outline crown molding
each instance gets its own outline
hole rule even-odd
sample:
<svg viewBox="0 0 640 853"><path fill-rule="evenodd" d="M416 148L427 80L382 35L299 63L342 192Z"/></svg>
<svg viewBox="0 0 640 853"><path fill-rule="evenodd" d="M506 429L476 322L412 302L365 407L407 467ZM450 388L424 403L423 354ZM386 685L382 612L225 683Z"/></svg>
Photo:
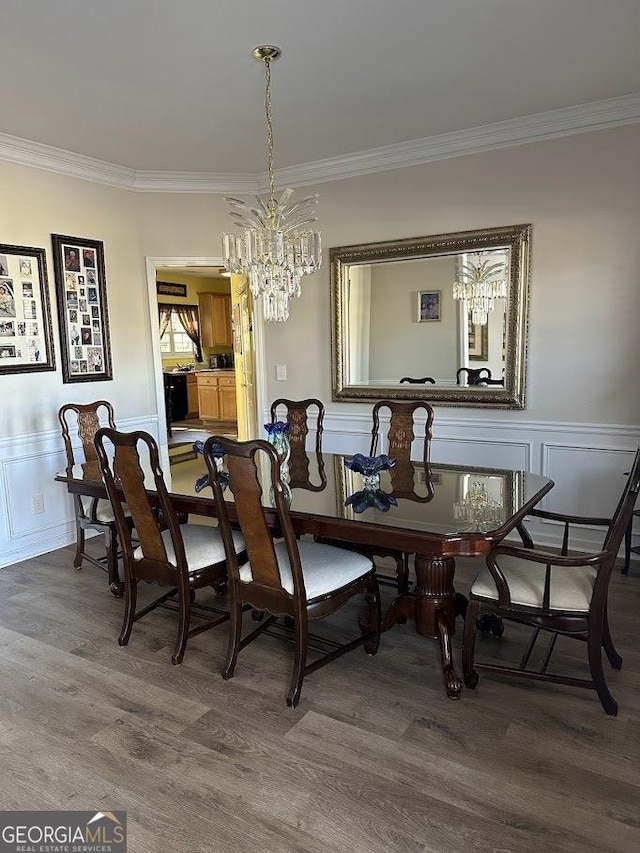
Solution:
<svg viewBox="0 0 640 853"><path fill-rule="evenodd" d="M397 144L280 169L276 175L279 185L294 187L333 181L520 145L576 134L640 123L640 92L628 95L593 102ZM0 133L0 159L135 192L196 193L222 194L226 193L251 194L265 191L268 176L237 173L138 171L61 149L6 134Z"/></svg>
<svg viewBox="0 0 640 853"><path fill-rule="evenodd" d="M27 166L123 189L132 189L136 176L135 170L119 166L94 158L6 134L0 132L0 160Z"/></svg>

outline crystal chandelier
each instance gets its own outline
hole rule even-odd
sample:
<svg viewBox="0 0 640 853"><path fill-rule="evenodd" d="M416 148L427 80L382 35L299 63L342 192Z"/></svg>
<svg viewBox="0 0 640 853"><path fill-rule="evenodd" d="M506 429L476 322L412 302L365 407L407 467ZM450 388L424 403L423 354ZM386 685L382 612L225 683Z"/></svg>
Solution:
<svg viewBox="0 0 640 853"><path fill-rule="evenodd" d="M460 501L456 501L453 506L454 518L458 521L468 522L476 530L486 530L499 525L505 521L504 507L501 503L492 499L489 495L486 484L475 480L470 483L465 497Z"/></svg>
<svg viewBox="0 0 640 853"><path fill-rule="evenodd" d="M316 272L321 266L321 233L308 227L317 220L310 215L319 198L315 194L291 203L293 191L286 188L277 199L274 184L273 152L274 142L271 109L271 63L281 55L281 49L273 46L259 46L251 54L264 63L266 80L265 95L269 191L269 198L256 196L256 207L235 198L225 198L231 206L230 215L237 226L244 230L238 234L223 233L223 255L227 270L247 275L253 295L262 298L264 318L268 321L286 321L289 315L289 298L300 295L300 281L302 276Z"/></svg>
<svg viewBox="0 0 640 853"><path fill-rule="evenodd" d="M453 287L453 299L464 300L467 304L473 324L482 325L487 324L489 311L494 310L494 302L496 298L504 298L507 292L506 269L506 264L504 260L498 261L493 260L495 253L488 252L484 253L480 252L476 256L476 260L460 261L456 277Z"/></svg>

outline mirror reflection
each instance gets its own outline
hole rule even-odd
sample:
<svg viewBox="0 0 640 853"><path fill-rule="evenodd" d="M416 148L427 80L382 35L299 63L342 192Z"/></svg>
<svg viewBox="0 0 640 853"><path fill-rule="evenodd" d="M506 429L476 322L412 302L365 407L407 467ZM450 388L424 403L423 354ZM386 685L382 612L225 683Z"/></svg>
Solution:
<svg viewBox="0 0 640 853"><path fill-rule="evenodd" d="M526 225L331 249L334 400L364 400L421 396L431 402L524 408L526 333L526 312L530 226Z"/></svg>

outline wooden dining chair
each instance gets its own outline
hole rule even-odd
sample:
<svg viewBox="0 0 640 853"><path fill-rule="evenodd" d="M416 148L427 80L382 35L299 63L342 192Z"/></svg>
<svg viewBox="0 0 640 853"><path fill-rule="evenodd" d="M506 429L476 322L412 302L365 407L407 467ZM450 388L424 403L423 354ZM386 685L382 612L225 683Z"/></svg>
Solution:
<svg viewBox="0 0 640 853"><path fill-rule="evenodd" d="M215 613L215 617L191 629L192 604L196 590L209 586L219 589L225 586L227 578L225 549L218 527L181 522L173 506L160 466L158 448L152 436L142 431L126 433L102 427L96 433L95 442L99 464L113 510L123 555L125 588L125 614L118 642L122 647L128 643L134 623L170 599L177 599L179 618L177 637L172 657L172 664L181 664L188 639L229 619L229 613L216 608L199 606L199 611ZM140 581L156 584L169 590L137 612L137 592ZM246 550L241 534L233 530L229 537L230 546L241 554ZM136 533L135 541L125 515L125 502L129 509ZM147 489L156 491L153 502Z"/></svg>
<svg viewBox="0 0 640 853"><path fill-rule="evenodd" d="M73 564L76 569L80 569L84 560L107 571L110 591L117 597L122 597L124 586L119 576L118 565L118 542L116 524L110 501L103 499L73 494L76 531L76 552ZM68 470L77 465L98 465L94 437L102 423L115 429L114 409L110 402L101 400L85 404L71 403L63 405L58 411ZM105 546L105 556L96 558L85 550L85 534L86 530L99 532L103 535ZM80 440L80 448L75 437Z"/></svg>
<svg viewBox="0 0 640 853"><path fill-rule="evenodd" d="M475 688L478 682L478 669L507 675L595 689L606 713L616 716L618 706L606 683L602 663L602 648L614 669L620 669L623 661L614 646L609 629L607 597L610 579L626 528L631 518L640 485L640 448L638 448L626 485L607 530L600 552L575 554L569 552L569 532L572 524L601 526L606 519L574 516L534 509L530 515L565 524L562 553L547 553L531 547L498 546L487 557L486 566L478 575L472 584L463 637L463 670L466 687ZM476 662L475 657L476 635L480 613L487 613L502 619L515 621L535 629L518 666ZM591 679L587 679L547 672L557 636L566 636L586 641ZM539 670L528 669L529 659L541 630L552 635Z"/></svg>
<svg viewBox="0 0 640 853"><path fill-rule="evenodd" d="M280 479L280 459L272 445L262 440L240 442L221 436L213 436L205 443L204 454L210 476L229 568L229 590L231 617L228 651L222 675L226 680L233 676L239 652L282 617L292 619L295 648L293 669L286 701L292 707L297 705L305 676L359 645L363 645L368 654L376 654L380 635L380 601L377 581L371 560L355 552L316 542L296 539ZM324 654L307 664L308 649L316 644L309 632L309 622L328 616L356 595L363 595L367 604L367 619L359 636L345 644L323 640ZM244 565L235 554L232 528L213 449L216 443L224 450L230 489L233 495L237 519L247 544L248 561ZM242 612L246 605L267 616L246 636L242 638ZM269 522L262 500L271 494L276 518ZM275 543L270 528L275 522L281 539ZM261 483L259 470L265 470L265 483Z"/></svg>
<svg viewBox="0 0 640 853"><path fill-rule="evenodd" d="M421 378L416 378L405 376L400 379L400 384L406 383L411 384L436 384L435 380L431 377L426 376Z"/></svg>
<svg viewBox="0 0 640 853"><path fill-rule="evenodd" d="M382 442L380 420L380 413L386 409L389 413L389 423L385 445L385 453L390 457L396 459L396 474L392 468L392 484L395 480L401 491L400 497L414 499L431 500L433 496L428 470L434 413L432 407L423 400L402 401L396 400L382 400L374 405L372 413L373 423L370 455L374 456L379 453ZM379 581L386 584L391 583L396 584L400 595L409 591L409 554L390 547L386 549L376 547L367 552L373 557L388 557L396 561L396 578L391 577L382 572L377 573ZM429 497L423 497L407 484L407 471L411 480L413 479L413 467L410 463L412 456L412 446L416 437L415 424L415 414L421 410L425 412L424 436L420 450L415 456L424 464L427 474L425 483Z"/></svg>
<svg viewBox="0 0 640 853"><path fill-rule="evenodd" d="M289 424L289 442L290 446L289 469L290 476L289 485L293 488L301 488L311 491L322 491L326 486L326 477L322 453L322 439L325 408L320 399L312 398L296 401L278 397L270 406L271 423L279 421L278 412L283 409L285 422ZM315 419L315 440L314 444L319 482L311 483L310 458L306 448L307 437Z"/></svg>

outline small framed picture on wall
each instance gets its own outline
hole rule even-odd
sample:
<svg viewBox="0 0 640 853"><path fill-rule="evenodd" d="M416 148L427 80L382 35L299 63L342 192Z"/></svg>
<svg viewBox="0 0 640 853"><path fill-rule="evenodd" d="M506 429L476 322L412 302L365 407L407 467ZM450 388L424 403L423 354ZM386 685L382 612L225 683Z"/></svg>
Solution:
<svg viewBox="0 0 640 853"><path fill-rule="evenodd" d="M418 322L441 321L441 291L420 291L418 294L418 314L417 318Z"/></svg>
<svg viewBox="0 0 640 853"><path fill-rule="evenodd" d="M104 259L103 242L97 240L53 234L52 239L57 302L62 356L63 382L68 383L112 380L112 370Z"/></svg>
<svg viewBox="0 0 640 853"><path fill-rule="evenodd" d="M41 248L34 248L4 244L0 244L0 374L55 370L55 365L45 250Z"/></svg>

